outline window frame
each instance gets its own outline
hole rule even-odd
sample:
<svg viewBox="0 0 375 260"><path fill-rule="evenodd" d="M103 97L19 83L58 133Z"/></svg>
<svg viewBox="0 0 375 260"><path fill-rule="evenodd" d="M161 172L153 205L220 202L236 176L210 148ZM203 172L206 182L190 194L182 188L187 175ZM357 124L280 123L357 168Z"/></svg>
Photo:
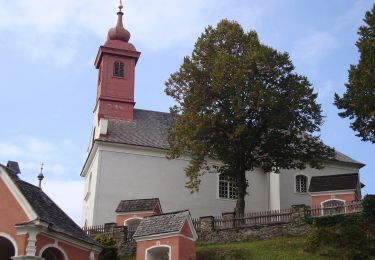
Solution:
<svg viewBox="0 0 375 260"><path fill-rule="evenodd" d="M306 194L308 193L309 181L309 177L307 175L303 174L298 174L294 176L294 192L298 194ZM297 178L300 177L304 178L306 183L305 184L305 191L302 191L301 187L301 183L298 183ZM297 184L299 185L299 189L297 189Z"/></svg>
<svg viewBox="0 0 375 260"><path fill-rule="evenodd" d="M227 179L220 179L222 178L226 178L220 174L217 178L217 198L223 200L228 200L233 201L237 200L238 196L238 190L234 181L229 179L227 176ZM226 185L226 197L221 197L221 191L220 193L221 183L225 183ZM233 194L233 187L235 186L237 190L237 194L235 196L231 197L231 194Z"/></svg>
<svg viewBox="0 0 375 260"><path fill-rule="evenodd" d="M125 78L125 63L119 60L115 60L117 61L114 61L113 66L113 71L112 76L116 78Z"/></svg>

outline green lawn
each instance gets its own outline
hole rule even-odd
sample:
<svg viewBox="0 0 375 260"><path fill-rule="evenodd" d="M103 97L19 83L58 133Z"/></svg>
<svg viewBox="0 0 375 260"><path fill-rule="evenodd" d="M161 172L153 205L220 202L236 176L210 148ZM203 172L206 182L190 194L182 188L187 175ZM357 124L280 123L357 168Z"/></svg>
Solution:
<svg viewBox="0 0 375 260"><path fill-rule="evenodd" d="M225 244L197 245L197 260L246 260L250 259L261 260L299 260L297 259L306 260L322 260L323 258L307 253L303 251L304 237L280 237L262 241L241 242L229 243ZM124 258L127 260L132 260L136 258Z"/></svg>
<svg viewBox="0 0 375 260"><path fill-rule="evenodd" d="M278 260L285 259L289 260L292 259L296 260L299 259L303 260L324 259L320 256L316 256L303 251L304 238L281 237L263 241L241 242L224 244L202 245L197 245L197 260L228 260L267 259Z"/></svg>

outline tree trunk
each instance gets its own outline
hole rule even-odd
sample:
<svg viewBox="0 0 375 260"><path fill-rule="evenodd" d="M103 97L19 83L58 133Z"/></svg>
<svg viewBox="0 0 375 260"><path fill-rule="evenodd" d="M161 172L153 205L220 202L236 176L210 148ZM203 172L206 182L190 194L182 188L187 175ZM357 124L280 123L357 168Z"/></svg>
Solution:
<svg viewBox="0 0 375 260"><path fill-rule="evenodd" d="M238 192L238 196L236 204L234 211L236 216L242 216L244 215L245 207L245 199L247 186L246 177L246 172L243 167L239 167L239 168L236 172L236 177Z"/></svg>

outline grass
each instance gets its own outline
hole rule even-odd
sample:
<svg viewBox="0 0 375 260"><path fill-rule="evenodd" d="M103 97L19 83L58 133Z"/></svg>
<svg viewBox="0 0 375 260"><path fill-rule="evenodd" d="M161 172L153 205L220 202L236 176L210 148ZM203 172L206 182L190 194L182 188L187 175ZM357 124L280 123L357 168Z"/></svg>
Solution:
<svg viewBox="0 0 375 260"><path fill-rule="evenodd" d="M297 260L299 259L304 260L324 259L320 256L317 256L303 251L305 237L280 237L262 241L242 242L223 244L201 245L197 245L197 260L246 260L250 259L263 260L261 259L270 260L268 259L277 260Z"/></svg>
<svg viewBox="0 0 375 260"><path fill-rule="evenodd" d="M238 242L223 244L197 244L197 260L246 260L250 259L263 260L300 260L323 260L322 256L314 255L303 251L305 237L281 237L260 241ZM123 260L134 260L135 258L127 257Z"/></svg>

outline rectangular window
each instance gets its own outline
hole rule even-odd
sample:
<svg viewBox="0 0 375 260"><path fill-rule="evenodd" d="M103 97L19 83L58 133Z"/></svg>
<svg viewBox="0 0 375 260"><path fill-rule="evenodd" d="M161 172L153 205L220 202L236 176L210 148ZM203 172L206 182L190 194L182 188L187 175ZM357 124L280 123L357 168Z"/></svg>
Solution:
<svg viewBox="0 0 375 260"><path fill-rule="evenodd" d="M235 182L229 178L220 175L219 178L219 187L218 185L219 193L219 198L232 199L237 199L238 195L237 186Z"/></svg>

